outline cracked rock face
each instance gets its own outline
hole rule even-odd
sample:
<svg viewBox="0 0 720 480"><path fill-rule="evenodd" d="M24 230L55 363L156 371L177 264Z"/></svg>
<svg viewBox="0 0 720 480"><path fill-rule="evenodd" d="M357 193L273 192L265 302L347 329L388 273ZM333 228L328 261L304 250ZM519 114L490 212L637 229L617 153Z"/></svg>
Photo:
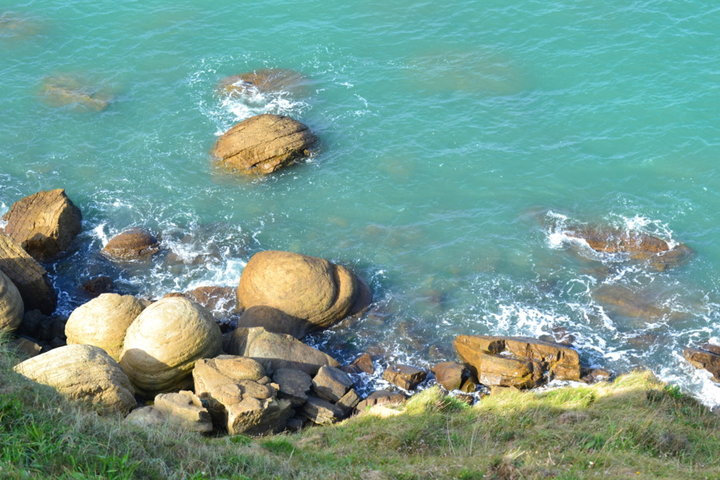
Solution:
<svg viewBox="0 0 720 480"><path fill-rule="evenodd" d="M57 295L48 278L46 270L33 258L25 252L21 246L8 235L0 233L0 269L10 278L17 288L23 300L26 311L39 310L45 314L50 314L56 309Z"/></svg>
<svg viewBox="0 0 720 480"><path fill-rule="evenodd" d="M213 148L212 153L218 160L219 166L244 174L253 175L265 175L273 172L311 154L312 149L316 142L316 138L305 125L288 117L270 114L264 114L249 118L235 125L220 137Z"/></svg>
<svg viewBox="0 0 720 480"><path fill-rule="evenodd" d="M13 368L16 372L36 382L52 387L60 393L71 399L90 403L103 413L118 412L126 414L136 405L133 386L127 376L116 362L101 348L88 345L67 345L52 350L24 361Z"/></svg>
<svg viewBox="0 0 720 480"><path fill-rule="evenodd" d="M140 313L127 330L122 351L120 364L140 392L147 395L169 391L182 387L190 374L196 361L202 358L213 357L221 352L222 340L221 333L217 325L202 307L182 296L164 298L152 304Z"/></svg>
<svg viewBox="0 0 720 480"><path fill-rule="evenodd" d="M24 305L19 291L9 277L0 270L0 332L7 332L16 330L22 321L24 312Z"/></svg>

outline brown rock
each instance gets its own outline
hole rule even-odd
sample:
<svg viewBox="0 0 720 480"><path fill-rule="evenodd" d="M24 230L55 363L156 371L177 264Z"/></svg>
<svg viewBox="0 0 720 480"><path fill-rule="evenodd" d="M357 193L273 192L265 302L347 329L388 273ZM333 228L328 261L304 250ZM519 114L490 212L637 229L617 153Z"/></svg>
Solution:
<svg viewBox="0 0 720 480"><path fill-rule="evenodd" d="M713 376L713 381L720 382L720 354L703 349L688 348L683 351L683 355L688 362L696 368L708 370ZM712 346L714 351L716 346Z"/></svg>
<svg viewBox="0 0 720 480"><path fill-rule="evenodd" d="M318 371L312 381L313 389L317 396L325 400L332 402L336 402L340 400L353 385L353 381L346 373L339 369L334 367L323 366Z"/></svg>
<svg viewBox="0 0 720 480"><path fill-rule="evenodd" d="M12 238L30 255L38 261L49 261L67 249L81 229L81 212L70 200L62 188L48 191L42 191L17 201L3 217L7 224L5 228L5 233Z"/></svg>
<svg viewBox="0 0 720 480"><path fill-rule="evenodd" d="M264 114L249 118L235 125L218 139L211 153L218 159L218 165L244 174L255 175L263 175L268 174L293 163L298 159L310 155L313 146L316 142L316 138L305 125L288 117L270 114Z"/></svg>
<svg viewBox="0 0 720 480"><path fill-rule="evenodd" d="M357 309L357 301L361 293L357 277L344 267L330 263L326 259L279 251L263 251L252 256L242 274L237 291L239 304L246 308L259 305L269 306L277 309L290 316L307 322L315 329L327 328L350 314L353 309Z"/></svg>
<svg viewBox="0 0 720 480"><path fill-rule="evenodd" d="M708 343L707 343L700 345L699 349L703 350L716 354L720 355L720 345L716 345Z"/></svg>
<svg viewBox="0 0 720 480"><path fill-rule="evenodd" d="M110 277L106 276L98 276L87 280L81 285L81 289L90 296L94 298L102 294L111 292L114 286L114 282Z"/></svg>
<svg viewBox="0 0 720 480"><path fill-rule="evenodd" d="M303 93L303 87L307 84L307 80L299 73L292 70L271 68L273 69L261 69L245 73L224 78L219 82L219 91L226 94L233 94L246 95L251 94L255 91L262 93L274 93L287 92L295 94Z"/></svg>
<svg viewBox="0 0 720 480"><path fill-rule="evenodd" d="M230 335L225 347L227 353L249 357L258 360L269 370L274 371L280 368L292 368L299 369L310 375L315 375L321 366L338 366L337 361L328 355L303 343L290 335L269 332L260 326L252 328L238 328Z"/></svg>
<svg viewBox="0 0 720 480"><path fill-rule="evenodd" d="M42 93L45 100L50 106L69 106L88 111L103 111L108 107L113 97L108 90L88 83L77 75L60 75L46 78L43 82L42 87Z"/></svg>
<svg viewBox="0 0 720 480"><path fill-rule="evenodd" d="M395 364L389 366L384 372L383 379L400 387L406 390L412 390L428 376L426 371L415 367L399 364Z"/></svg>
<svg viewBox="0 0 720 480"><path fill-rule="evenodd" d="M443 362L435 365L431 370L435 376L437 383L443 386L446 390L450 391L459 389L462 385L463 381L467 376L467 372L465 366L454 362Z"/></svg>
<svg viewBox="0 0 720 480"><path fill-rule="evenodd" d="M307 331L311 329L312 325L301 319L286 314L280 310L275 308L263 305L258 305L247 308L243 313L238 320L237 325L240 328L262 327L271 332L276 333L288 334L298 339L302 339L306 335Z"/></svg>
<svg viewBox="0 0 720 480"><path fill-rule="evenodd" d="M144 260L159 252L159 243L156 237L146 230L139 228L131 228L120 233L112 238L102 250L102 253L115 260L127 261L136 260Z"/></svg>
<svg viewBox="0 0 720 480"><path fill-rule="evenodd" d="M172 390L183 386L198 359L215 356L221 352L222 337L219 328L202 307L183 297L173 297L160 300L150 305L138 315L127 330L121 355L121 365L139 391L145 394L152 394Z"/></svg>
<svg viewBox="0 0 720 480"><path fill-rule="evenodd" d="M350 364L341 368L347 373L355 374L364 373L369 374L373 374L375 369L371 354L363 353L358 357Z"/></svg>
<svg viewBox="0 0 720 480"><path fill-rule="evenodd" d="M22 321L24 312L24 305L20 293L12 281L0 269L0 332L10 332L16 330L20 325Z"/></svg>
<svg viewBox="0 0 720 480"><path fill-rule="evenodd" d="M666 315L670 315L672 311L665 307L655 305L642 296L641 294L621 285L603 285L592 292L592 297L613 313L627 317L640 318L650 320L658 319Z"/></svg>
<svg viewBox="0 0 720 480"><path fill-rule="evenodd" d="M184 295L207 309L212 313L227 316L234 314L238 309L236 297L235 288L231 287L209 286L201 286L185 292Z"/></svg>
<svg viewBox="0 0 720 480"><path fill-rule="evenodd" d="M303 406L301 412L304 416L314 423L320 425L326 425L334 423L343 418L344 414L343 410L331 403L314 396L310 396L307 401Z"/></svg>
<svg viewBox="0 0 720 480"><path fill-rule="evenodd" d="M612 373L608 370L600 368L595 368L587 369L583 368L581 371L581 381L591 384L603 381L609 381L613 377Z"/></svg>
<svg viewBox="0 0 720 480"><path fill-rule="evenodd" d="M308 393L312 385L313 381L312 377L306 373L298 369L280 368L273 373L273 379L279 386L279 394L280 398L288 398L294 407L300 406L306 402L308 397Z"/></svg>
<svg viewBox="0 0 720 480"><path fill-rule="evenodd" d="M175 393L158 394L155 398L153 407L167 417L169 421L178 424L187 430L196 432L207 433L213 431L213 426L211 417L208 411L203 407L199 398L192 391L182 391Z"/></svg>
<svg viewBox="0 0 720 480"><path fill-rule="evenodd" d="M271 386L261 384L255 378L265 374L262 365L250 359L222 355L216 359L202 359L196 362L193 374L196 392L207 406L216 423L227 429L228 433L263 434L281 431L293 413L290 401L283 399L278 399L276 390ZM237 370L229 367L240 363L244 364ZM218 366L218 362L226 364Z"/></svg>
<svg viewBox="0 0 720 480"><path fill-rule="evenodd" d="M22 356L26 358L30 358L38 355L42 352L42 347L37 343L33 340L29 338L20 336L10 342L15 348Z"/></svg>
<svg viewBox="0 0 720 480"><path fill-rule="evenodd" d="M335 404L335 406L343 412L343 416L349 415L358 404L360 402L360 398L355 390L351 387Z"/></svg>
<svg viewBox="0 0 720 480"><path fill-rule="evenodd" d="M125 414L136 405L133 388L128 378L117 363L102 349L88 345L70 345L60 347L29 359L15 366L14 370L34 381L52 387L70 399L87 402L95 406L103 413L117 411Z"/></svg>
<svg viewBox="0 0 720 480"><path fill-rule="evenodd" d="M102 348L115 360L119 362L127 329L143 310L144 306L139 300L130 295L108 294L103 294L98 297L80 306L73 311L65 325L64 332L68 344L83 344L92 345Z"/></svg>
<svg viewBox="0 0 720 480"><path fill-rule="evenodd" d="M56 294L47 276L47 272L38 262L25 252L21 246L10 237L4 234L0 234L0 268L12 281L20 293L27 311L37 309L46 314L52 313L56 307Z"/></svg>
<svg viewBox="0 0 720 480"><path fill-rule="evenodd" d="M397 392L393 392L386 390L380 390L371 394L356 405L356 411L362 411L367 407L378 405L403 404L407 398L403 393Z"/></svg>

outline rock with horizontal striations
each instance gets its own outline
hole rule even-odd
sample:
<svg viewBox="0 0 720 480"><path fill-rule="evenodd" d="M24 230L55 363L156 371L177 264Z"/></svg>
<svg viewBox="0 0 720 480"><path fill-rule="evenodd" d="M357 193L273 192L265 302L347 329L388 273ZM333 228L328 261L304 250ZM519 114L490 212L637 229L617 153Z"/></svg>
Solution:
<svg viewBox="0 0 720 480"><path fill-rule="evenodd" d="M288 117L270 114L264 114L249 118L235 125L220 137L213 148L212 153L218 160L218 165L243 174L254 175L265 175L273 172L311 154L316 138L305 125Z"/></svg>
<svg viewBox="0 0 720 480"><path fill-rule="evenodd" d="M435 376L436 381L447 390L450 391L460 389L464 380L468 377L466 367L456 362L442 362L433 366L431 370Z"/></svg>
<svg viewBox="0 0 720 480"><path fill-rule="evenodd" d="M271 69L260 69L253 71L227 77L222 79L219 84L219 89L222 93L234 95L251 95L257 92L262 93L281 93L285 92L295 94L304 94L304 88L308 82L299 72L287 69L269 68Z"/></svg>
<svg viewBox="0 0 720 480"><path fill-rule="evenodd" d="M23 319L24 311L24 305L20 293L10 278L0 270L0 332L11 332L16 330L20 325Z"/></svg>
<svg viewBox="0 0 720 480"><path fill-rule="evenodd" d="M683 351L683 355L688 362L696 368L708 370L713 376L713 380L716 382L720 382L720 346L709 344L701 345L701 348L688 348Z"/></svg>
<svg viewBox="0 0 720 480"><path fill-rule="evenodd" d="M273 381L279 385L279 397L288 399L294 407L300 406L306 402L308 397L308 393L313 383L312 377L301 370L288 368L278 368L273 375Z"/></svg>
<svg viewBox="0 0 720 480"><path fill-rule="evenodd" d="M116 362L101 348L88 345L67 345L52 350L24 361L14 367L15 371L34 381L52 387L70 399L87 402L95 406L103 413L107 413L116 411L125 414L136 405L133 388L127 376Z"/></svg>
<svg viewBox="0 0 720 480"><path fill-rule="evenodd" d="M323 366L319 370L312 381L313 389L317 396L325 400L332 402L336 402L340 400L353 385L353 381L348 374L337 368L333 367Z"/></svg>
<svg viewBox="0 0 720 480"><path fill-rule="evenodd" d="M245 328L260 327L264 328L269 332L288 334L298 339L302 339L306 335L307 331L311 329L312 325L301 319L286 314L276 308L263 305L256 305L246 309L237 321L237 326Z"/></svg>
<svg viewBox="0 0 720 480"><path fill-rule="evenodd" d="M223 355L213 359L202 359L196 363L193 372L196 393L207 406L216 424L226 429L231 434L242 433L256 435L276 432L283 429L287 421L294 413L290 401L277 398L277 389L272 385L267 384L268 380L261 364L248 358Z"/></svg>
<svg viewBox="0 0 720 480"><path fill-rule="evenodd" d="M303 406L301 412L304 416L314 423L320 425L326 425L334 423L343 418L345 415L344 411L339 407L318 397L309 396L307 401Z"/></svg>
<svg viewBox="0 0 720 480"><path fill-rule="evenodd" d="M198 359L217 356L221 351L222 339L219 328L202 307L184 297L167 297L154 303L141 312L127 329L121 356L120 364L127 373L137 390L144 394L152 394L169 391L183 386Z"/></svg>
<svg viewBox="0 0 720 480"><path fill-rule="evenodd" d="M85 344L92 345L102 348L116 361L120 361L124 341L127 330L134 320L144 310L144 304L136 298L130 295L122 295L110 293L101 295L75 309L71 314L65 326L65 334L68 344Z"/></svg>
<svg viewBox="0 0 720 480"><path fill-rule="evenodd" d="M383 379L406 390L412 390L427 377L427 371L407 365L399 364L392 364L384 372Z"/></svg>
<svg viewBox="0 0 720 480"><path fill-rule="evenodd" d="M146 230L139 228L131 228L120 233L112 238L102 250L103 254L115 260L127 261L144 260L154 255L159 252L159 243L156 237Z"/></svg>
<svg viewBox="0 0 720 480"><path fill-rule="evenodd" d="M48 191L41 191L17 201L3 217L7 223L4 230L6 234L12 238L31 256L37 260L45 262L51 260L67 249L81 229L81 212L66 195L64 189L56 189Z"/></svg>
<svg viewBox="0 0 720 480"><path fill-rule="evenodd" d="M280 368L293 368L301 370L310 375L315 375L322 366L331 366L335 367L339 365L337 361L328 355L303 343L290 335L269 332L260 326L252 328L239 328L231 333L225 346L226 352L230 354L249 357L259 361L270 371L274 371Z"/></svg>
<svg viewBox="0 0 720 480"><path fill-rule="evenodd" d="M357 302L369 302L357 277L346 268L329 262L325 259L281 251L264 251L253 255L242 273L237 292L239 303L245 308L261 305L275 308L290 316L310 324L313 329L325 329L356 311L362 310Z"/></svg>
<svg viewBox="0 0 720 480"><path fill-rule="evenodd" d="M380 390L372 393L367 397L358 403L355 408L359 412L363 411L365 408L377 405L395 405L405 403L407 396L399 392L393 392L386 390Z"/></svg>
<svg viewBox="0 0 720 480"><path fill-rule="evenodd" d="M57 295L48 278L46 271L38 262L25 252L21 246L6 234L0 234L0 268L12 281L20 293L26 310L28 311L37 309L46 314L52 313L56 309Z"/></svg>

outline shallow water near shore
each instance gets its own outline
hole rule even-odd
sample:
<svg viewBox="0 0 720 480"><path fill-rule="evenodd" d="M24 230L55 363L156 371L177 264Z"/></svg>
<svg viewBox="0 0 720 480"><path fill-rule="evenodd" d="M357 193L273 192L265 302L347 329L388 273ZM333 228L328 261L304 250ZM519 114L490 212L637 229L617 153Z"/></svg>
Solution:
<svg viewBox="0 0 720 480"><path fill-rule="evenodd" d="M720 221L720 175L715 167L720 153L719 8L703 2L607 2L601 5L554 1L509 6L504 2L365 2L355 5L315 1L243 3L220 1L207 6L179 6L157 1L121 3L101 1L91 3L34 1L0 5L0 116L0 210L41 189L64 187L84 214L84 229L71 255L48 267L61 294L60 309L67 314L81 301L76 285L89 276L111 274L122 290L150 297L203 285L235 285L250 255L264 249L289 250L328 258L351 267L371 284L377 301L366 315L312 339L345 361L368 349L393 360L423 365L454 358L451 342L456 334L572 335L586 363L621 372L645 366L712 405L720 404L720 388L681 358L683 347L720 339ZM311 160L264 179L239 179L214 168L208 153L217 135L239 120L262 112L283 113L305 122L321 139L321 150ZM645 232L690 246L694 255L679 267L660 271L610 255L600 255L562 235L559 223L608 224L623 230ZM96 253L110 236L130 226L144 226L160 234L166 253L148 266L114 267ZM292 69L308 79L303 91L269 93L230 99L215 92L221 78L261 68ZM112 99L104 110L49 103L43 88L49 79L69 77ZM638 316L599 301L598 289L619 286L655 308Z"/></svg>

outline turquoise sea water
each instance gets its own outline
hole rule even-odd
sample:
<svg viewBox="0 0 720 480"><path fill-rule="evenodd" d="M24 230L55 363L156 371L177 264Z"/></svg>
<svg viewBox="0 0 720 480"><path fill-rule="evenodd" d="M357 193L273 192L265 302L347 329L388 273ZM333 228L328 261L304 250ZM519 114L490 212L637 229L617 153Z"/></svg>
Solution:
<svg viewBox="0 0 720 480"><path fill-rule="evenodd" d="M517 2L483 1L244 2L92 1L0 2L0 210L41 189L64 187L84 213L84 229L72 255L48 267L62 293L60 311L69 312L80 300L74 286L88 276L110 273L123 290L152 297L204 284L235 285L250 254L263 249L281 249L325 257L352 267L372 284L377 302L365 318L314 339L326 349L347 360L365 349L421 365L452 358L451 339L460 333L540 335L563 331L573 335L586 363L621 371L642 365L683 386L709 404L720 404L720 389L681 358L682 347L710 340L720 341L720 253L718 212L720 196L720 6L702 1ZM239 179L214 169L208 153L217 135L239 120L261 112L284 113L307 123L322 140L321 152L308 162L262 180ZM590 253L547 225L557 221L599 223L651 233L691 246L695 255L683 266L662 273ZM178 264L162 256L151 266L120 270L96 255L107 238L129 226L145 226L162 235L164 248L186 259ZM215 93L220 78L261 68L291 68L308 78L307 90L229 100ZM86 84L114 100L101 112L48 104L42 85L59 76ZM594 290L620 284L668 313L656 318L635 318L612 312L593 297Z"/></svg>

